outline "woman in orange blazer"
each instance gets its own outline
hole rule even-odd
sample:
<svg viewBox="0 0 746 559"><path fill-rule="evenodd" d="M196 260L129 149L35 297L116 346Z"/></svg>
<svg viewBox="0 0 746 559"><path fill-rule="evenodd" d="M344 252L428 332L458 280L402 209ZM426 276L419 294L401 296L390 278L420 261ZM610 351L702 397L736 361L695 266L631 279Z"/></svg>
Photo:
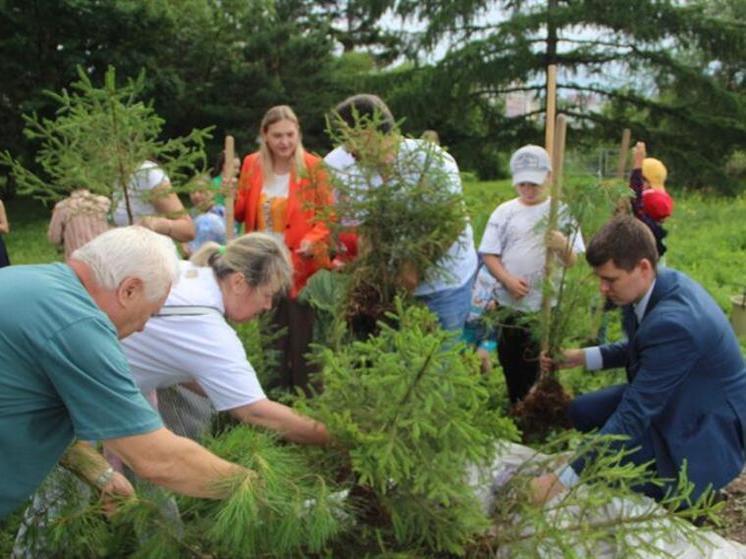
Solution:
<svg viewBox="0 0 746 559"><path fill-rule="evenodd" d="M319 158L306 152L302 145L299 121L290 107L281 104L268 110L261 122L261 143L259 151L246 156L242 164L235 207L235 220L244 223L246 232L259 231L270 233L283 240L290 253L294 269L294 282L289 296L278 304L273 321L277 327L287 327L287 335L277 342L281 353L280 373L283 384L289 387L307 385L310 368L304 357L312 337L313 314L310 306L299 302L296 296L317 269L330 267L328 252L329 230L317 215L319 208L332 206L331 190Z"/></svg>

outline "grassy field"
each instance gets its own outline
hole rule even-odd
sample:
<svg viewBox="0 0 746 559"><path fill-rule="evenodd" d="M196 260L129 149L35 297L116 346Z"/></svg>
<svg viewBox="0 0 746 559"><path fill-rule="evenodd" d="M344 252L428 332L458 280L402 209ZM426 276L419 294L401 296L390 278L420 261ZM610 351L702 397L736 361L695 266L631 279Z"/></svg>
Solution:
<svg viewBox="0 0 746 559"><path fill-rule="evenodd" d="M676 206L673 215L667 222L668 231L666 265L683 271L704 285L728 314L731 309L731 296L746 291L746 195L735 198L723 198L693 193L675 192L674 197ZM16 199L5 202L12 230L5 240L13 264L29 264L59 260L59 252L45 240L50 211L41 204L29 199ZM478 244L490 214L498 204L515 196L509 181L479 182L466 180L465 185L466 196L475 231L475 240Z"/></svg>

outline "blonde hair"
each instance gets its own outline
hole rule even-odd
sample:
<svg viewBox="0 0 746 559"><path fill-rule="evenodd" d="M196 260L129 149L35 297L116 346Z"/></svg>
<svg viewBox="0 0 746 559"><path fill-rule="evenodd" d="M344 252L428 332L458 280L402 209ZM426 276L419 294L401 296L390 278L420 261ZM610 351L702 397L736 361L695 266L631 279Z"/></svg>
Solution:
<svg viewBox="0 0 746 559"><path fill-rule="evenodd" d="M272 154L265 139L265 136L270 126L278 122L285 120L293 122L296 126L298 134L298 140L295 152L293 157L294 161L293 169L297 177L305 170L304 157L303 158L304 150L302 143L300 124L296 115L292 109L286 105L279 105L271 108L266 112L261 122L260 128L260 132L262 139L260 146L260 156L263 178L265 182L271 181L274 176L274 169L272 159Z"/></svg>
<svg viewBox="0 0 746 559"><path fill-rule="evenodd" d="M258 287L268 285L276 292L286 292L292 284L293 270L289 254L285 245L270 235L259 232L252 232L230 241L225 247L213 242L206 242L190 259L193 264L200 267L210 266L219 280L231 273L237 272L242 273L251 287Z"/></svg>

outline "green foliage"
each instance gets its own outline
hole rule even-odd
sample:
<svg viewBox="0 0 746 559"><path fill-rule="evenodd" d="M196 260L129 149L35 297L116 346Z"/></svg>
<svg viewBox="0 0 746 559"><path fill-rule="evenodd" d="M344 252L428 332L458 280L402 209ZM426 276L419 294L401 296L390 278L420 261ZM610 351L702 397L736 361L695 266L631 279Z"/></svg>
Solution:
<svg viewBox="0 0 746 559"><path fill-rule="evenodd" d="M354 342L336 350L321 348L318 357L322 367L325 392L304 403L303 408L325 424L341 446L349 449L350 479L367 498L360 506L373 525L383 523L382 534L398 546L409 546L436 551L461 552L468 540L486 529L487 525L465 477L467 464L484 464L490 460L497 441L514 439L517 434L512 422L490 407L490 381L480 376L474 355L467 359L462 355L463 347L452 340L452 336L439 328L436 318L425 308L407 307L398 299L394 328L381 323L380 334L363 342ZM379 509L371 513L371 496L378 503Z"/></svg>
<svg viewBox="0 0 746 559"><path fill-rule="evenodd" d="M326 391L316 399L301 402L303 408L333 426L338 446L320 449L281 447L269 437L256 442L252 431L241 428L230 444L219 443L212 449L263 470L284 511L307 530L308 539L284 555L311 555L310 541L320 556L434 557L439 549L475 557L492 556L497 551L512 557L531 557L548 549L557 556L578 556L588 546L587 557L608 543L619 546L621 556L655 556L644 535L693 534L691 526L679 520L689 516L713 514L707 502L676 513L664 530L651 531L649 520L660 513L635 508L631 519L599 518L593 514L627 493L626 487L650 474L617 463L619 457L601 452L602 461L585 467L580 486L564 501L551 504L549 516L526 504L525 489L526 476L556 467L554 462L520 469L521 477L497 494L491 530L483 533L486 515L475 507L470 487L459 493L465 463L488 460L490 440L516 438L515 428L499 411L505 400L501 375L478 376L476 359L436 328L435 319L421 309L409 308L375 339L320 349ZM259 545L261 535L238 541L247 522L243 511L263 506L263 496L238 495L232 510L220 517L221 504L181 499L184 536L176 543L174 524L162 511L161 497L138 488L141 496L113 520L104 521L97 503L89 511L99 517L74 529L75 514L71 512L69 537L76 535L65 556L92 556L237 557L207 538L208 530L220 523L230 545ZM667 264L693 276L713 294L726 312L730 309L730 295L742 291L746 245L741 218L746 208L746 197L726 198L673 191L677 209L665 225L669 228ZM44 239L48 213L36 202L16 198L6 205L13 230L5 238L13 262L40 263L58 259ZM516 196L509 182L478 183L465 181L466 200L477 231L498 202ZM564 371L561 380L578 393L624 380L620 377ZM292 509L286 491L295 492L300 484L302 495L327 495L316 521L306 518L306 508ZM543 450L598 451L603 441L590 441L575 435L556 437L553 445ZM589 307L579 302L565 333L569 342L587 337ZM263 339L253 325L243 337L252 363L260 369ZM0 550L8 555L19 519L15 516L0 524ZM326 286L317 300L333 309L339 285ZM351 491L348 502L341 506L332 479ZM612 340L620 334L617 315L611 314ZM583 222L584 234L591 234L597 227L594 220ZM330 516L322 507L334 509L335 532L328 530ZM589 272L581 261L571 272L581 277ZM593 299L596 285L586 285L587 297ZM567 185L568 205L577 185ZM348 518L335 511L349 506ZM577 189L594 183L578 180ZM439 480L438 475L450 475L448 483ZM285 465L286 457L301 470ZM287 550L281 542L271 550ZM281 518L275 527L289 526ZM459 435L466 421L466 436ZM424 404L432 401L430 414ZM371 481L363 487L361 477Z"/></svg>
<svg viewBox="0 0 746 559"><path fill-rule="evenodd" d="M618 142L623 127L631 127L634 138L643 139L681 173L679 182L711 186L726 192L728 185L722 171L730 153L744 147L744 75L742 71L746 50L743 0L698 0L687 2L650 0L632 3L597 0L551 0L532 2L508 0L388 0L387 4L401 16L424 22L424 29L411 56L418 61L447 41L451 47L437 64L418 68L409 75L410 86L382 81L378 91L399 98L408 118L422 128L436 128L467 170L479 169L481 178L491 178L470 155L489 156L491 149L540 142L541 123L536 116L544 113L546 64L558 65L559 110L572 117L572 129L580 131L577 142L589 147L599 140ZM527 94L531 105L524 114L508 117L502 111L502 101L507 93ZM471 116L481 116L487 129L471 126ZM598 111L592 104L612 105L614 110Z"/></svg>
<svg viewBox="0 0 746 559"><path fill-rule="evenodd" d="M35 264L55 261L60 259L60 255L53 245L47 241L46 235L50 212L38 201L26 198L17 198L4 203L11 227L11 233L3 236L12 264Z"/></svg>
<svg viewBox="0 0 746 559"><path fill-rule="evenodd" d="M300 554L303 550L314 553L321 552L332 538L344 527L345 512L342 500L333 494L334 487L312 467L294 447L279 445L274 437L242 425L205 443L210 450L223 457L253 470L258 475L231 482L231 496L224 501L209 501L197 499L181 499L186 519L197 524L204 532L204 543L220 555L226 557L286 557Z"/></svg>
<svg viewBox="0 0 746 559"><path fill-rule="evenodd" d="M279 351L274 348L275 341L284 334L284 329L277 331L272 331L272 313L265 313L256 320L241 324L234 325L239 338L246 349L247 355L253 367L262 386L273 386L278 378L279 357Z"/></svg>
<svg viewBox="0 0 746 559"><path fill-rule="evenodd" d="M678 480L661 479L648 465L635 465L624 460L630 451L620 453L612 450L617 446L619 436L606 435L586 438L575 449L575 455L596 457L587 462L578 484L560 499L552 500L542 510L528 503L525 497L526 486L533 475L557 468L556 450L567 445L569 436L561 437L543 449L547 454L537 454L522 464L513 478L496 493L495 500L493 538L478 545L474 556L483 556L487 550L498 550L512 557L594 557L606 552L615 557L645 558L662 556L661 543L679 538L696 546L706 543L691 521L695 519L715 519L723 504L713 502L713 493L706 493L693 503L689 498L693 486L682 472ZM658 504L643 498L632 489L643 484L671 487L671 493Z"/></svg>
<svg viewBox="0 0 746 559"><path fill-rule="evenodd" d="M318 270L309 280L299 295L299 301L310 304L314 309L314 329L313 340L329 348L338 349L348 336L347 324L344 318L349 286L349 276L327 270Z"/></svg>
<svg viewBox="0 0 746 559"><path fill-rule="evenodd" d="M462 193L455 183L461 179L448 170L445 161L449 156L438 147L427 141L409 141L402 138L396 130L386 133L379 132L380 114L372 118L355 116L355 124L351 126L334 117L329 130L336 145L340 145L356 156L355 171L335 171L332 175L338 201L334 209L321 208L322 215L334 214L327 221L334 232L353 225L360 239L358 257L343 270L351 275L351 315L363 314L378 319L390 308L397 292L410 291L422 280L429 280L436 274L450 273L437 264L464 229L467 218Z"/></svg>
<svg viewBox="0 0 746 559"><path fill-rule="evenodd" d="M13 548L15 537L20 524L22 511L17 511L17 512L0 521L0 556L9 557Z"/></svg>
<svg viewBox="0 0 746 559"><path fill-rule="evenodd" d="M46 495L47 508L36 510L40 517L50 511L48 527L37 523L26 537L27 548L39 552L61 553L70 557L119 557L130 556L151 559L168 559L176 557L201 557L207 552L216 557L290 557L322 552L346 525L347 513L343 493L334 493L335 486L318 473L296 448L280 445L274 437L242 425L206 441L206 446L220 456L251 469L257 474L224 481L231 489L229 499L218 501L180 497L178 510L170 493L143 482L137 484L137 498L120 501L114 514L107 519L100 502L90 500L90 492L73 476L61 469L47 479L42 489Z"/></svg>
<svg viewBox="0 0 746 559"><path fill-rule="evenodd" d="M550 298L557 301L549 320L540 320L538 337L547 336L549 353L553 354L563 347L567 347L573 331L573 325L590 325L597 328L594 311L602 309L604 302L595 288L597 281L581 255L576 265L570 268L563 267L553 281L545 281L543 288ZM587 243L595 233L614 213L620 202L624 202L630 196L629 188L620 181L607 184L599 184L590 177L580 177L565 184L561 197L566 213L574 220L572 224L567 226L562 232L571 242L580 234ZM575 339L574 344L584 345L585 339ZM586 339L593 337L594 332L587 331Z"/></svg>
<svg viewBox="0 0 746 559"><path fill-rule="evenodd" d="M41 118L35 114L25 116L27 137L41 143L35 159L44 172L41 176L27 169L7 151L0 155L0 162L9 166L17 181L19 193L32 195L44 201L55 201L64 197L74 189L83 187L111 198L116 195L124 196L132 220L126 187L136 169L146 160L154 158L174 181L193 176L196 165L204 161L203 143L209 135L209 130L193 130L187 137L161 141L159 137L163 121L150 106L137 99L143 91L145 80L143 73L122 87L117 87L115 70L111 66L106 74L103 88L95 87L83 69L79 67L79 81L72 84L73 93L49 94L59 106L55 119Z"/></svg>

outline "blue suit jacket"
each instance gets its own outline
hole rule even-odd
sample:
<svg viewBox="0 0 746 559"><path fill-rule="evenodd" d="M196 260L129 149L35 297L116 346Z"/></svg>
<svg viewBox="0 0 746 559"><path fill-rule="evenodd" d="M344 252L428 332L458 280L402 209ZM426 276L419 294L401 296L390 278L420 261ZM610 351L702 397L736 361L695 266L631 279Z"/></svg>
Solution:
<svg viewBox="0 0 746 559"><path fill-rule="evenodd" d="M672 269L661 269L640 325L635 329L635 318L631 305L623 308L624 326L629 340L601 347L604 368L626 367L629 381L620 404L601 430L601 434L624 434L630 439L620 444L628 448L638 447L647 436L652 443L658 472L661 476L675 478L686 459L688 478L695 484L694 499L710 484L715 489L725 486L742 471L744 464L744 436L746 424L746 368L737 339L723 312L709 294L698 284L685 275ZM582 470L582 461L574 465L575 472Z"/></svg>

